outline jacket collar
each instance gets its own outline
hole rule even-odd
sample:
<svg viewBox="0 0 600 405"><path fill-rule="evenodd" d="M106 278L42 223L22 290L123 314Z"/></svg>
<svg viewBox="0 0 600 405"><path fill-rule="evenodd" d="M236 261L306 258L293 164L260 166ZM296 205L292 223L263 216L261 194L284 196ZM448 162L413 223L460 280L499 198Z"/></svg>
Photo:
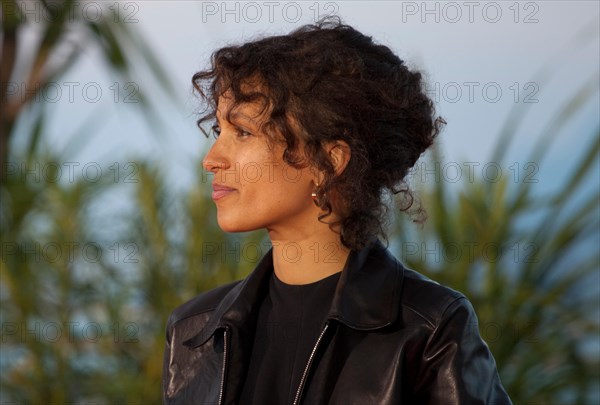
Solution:
<svg viewBox="0 0 600 405"><path fill-rule="evenodd" d="M397 319L400 307L400 295L403 278L403 267L378 239L373 239L371 244L360 250L351 250L337 285L327 319L334 319L352 328L360 330L371 330L387 326ZM273 271L272 247L260 261L255 270L227 293L213 313L208 323L195 336L184 342L185 346L192 348L203 344L220 328L228 327L237 328L253 328L254 317L249 315L257 308L268 287L268 281Z"/></svg>

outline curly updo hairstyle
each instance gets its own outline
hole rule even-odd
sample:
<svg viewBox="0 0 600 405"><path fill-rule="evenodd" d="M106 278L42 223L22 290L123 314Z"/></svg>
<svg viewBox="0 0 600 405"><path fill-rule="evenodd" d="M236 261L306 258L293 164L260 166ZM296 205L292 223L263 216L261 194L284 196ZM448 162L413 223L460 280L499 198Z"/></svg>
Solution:
<svg viewBox="0 0 600 405"><path fill-rule="evenodd" d="M267 37L237 46L228 46L213 52L210 69L198 72L192 78L193 86L207 106L196 123L207 137L203 123L215 121L218 98L228 91L233 95L233 106L248 102L262 102L264 112L270 106L270 113L261 129L268 135L269 143L282 142L285 146L283 161L297 168L306 167L298 152L301 138L308 161L326 175L318 188L317 195L322 213L318 220L323 221L334 209L341 219L328 225L338 227L341 241L347 248L360 249L380 235L387 239L386 230L388 208L385 197L397 195L398 209L409 212L414 222L421 223L425 220L424 211L417 202L418 208L411 207L415 201L405 178L424 151L431 145L445 121L435 115L433 103L425 92L421 74L408 69L404 62L386 46L380 45L334 16L300 27L287 35ZM344 171L337 176L323 144L337 140L345 141L351 149L351 157Z"/></svg>

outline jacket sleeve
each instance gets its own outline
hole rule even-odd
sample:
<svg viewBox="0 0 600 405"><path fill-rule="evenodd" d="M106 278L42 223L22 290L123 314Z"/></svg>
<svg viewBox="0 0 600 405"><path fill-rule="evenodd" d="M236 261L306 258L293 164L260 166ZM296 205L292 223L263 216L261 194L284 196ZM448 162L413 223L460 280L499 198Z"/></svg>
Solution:
<svg viewBox="0 0 600 405"><path fill-rule="evenodd" d="M467 404L510 405L511 401L501 384L496 367L495 361L488 347L479 334L477 317L471 304L464 296L453 301L444 312L429 338L423 352L421 365L417 380L416 392L419 404Z"/></svg>

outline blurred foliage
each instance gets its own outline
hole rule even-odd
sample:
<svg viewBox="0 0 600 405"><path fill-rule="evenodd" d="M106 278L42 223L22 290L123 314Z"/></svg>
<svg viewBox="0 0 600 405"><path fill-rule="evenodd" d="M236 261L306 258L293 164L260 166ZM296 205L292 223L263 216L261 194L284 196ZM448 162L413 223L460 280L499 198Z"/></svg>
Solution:
<svg viewBox="0 0 600 405"><path fill-rule="evenodd" d="M90 1L56 0L27 1L1 0L2 38L0 73L0 166L0 178L6 167L9 141L19 117L34 123L43 116L41 109L33 112L24 111L26 106L33 104L46 89L71 69L87 50L99 49L106 67L111 74L133 83L135 66L142 65L150 70L150 74L157 79L162 89L173 99L175 94L166 74L151 49L130 23L126 10L130 7L140 7L133 3L101 3ZM157 123L148 98L143 89L136 88L135 97L147 121ZM38 33L37 38L26 37L25 32ZM13 92L11 85L27 91ZM37 138L30 143L33 148L36 144Z"/></svg>
<svg viewBox="0 0 600 405"><path fill-rule="evenodd" d="M3 175L1 181L0 229L2 242L0 277L1 357L0 402L45 403L159 403L165 323L171 310L198 293L247 275L269 247L265 231L234 235L220 232L205 175L199 165L197 183L180 195L172 194L156 162L136 162L134 183L114 182L114 178L127 174L108 170L97 180L56 181L51 168L67 159L40 146L45 133L45 106L39 103L29 109L30 100L14 100L2 106L2 137L8 144L18 118L32 124L25 152L7 150L3 162L22 162L28 167L35 164L51 170L44 175ZM409 266L468 295L478 312L481 332L495 356L503 382L515 403L589 403L588 393L598 390L598 358L581 350L583 340L600 340L596 295L582 294L591 275L599 269L599 249L580 249L598 238L599 189L582 190L597 164L600 135L596 134L570 177L552 195L535 196L526 182L511 182L505 177L496 182L480 180L463 181L461 191L450 190L444 180L416 185L431 217L422 232L400 220L394 222L390 248ZM107 68L127 78L136 57L153 66L154 78L168 89L166 76L141 38L107 13L108 18L99 22L79 22L75 28L92 35L79 35L103 49ZM32 75L27 80L48 82L65 73L78 59L77 45L60 66L47 67L48 58L58 47L71 46L73 36L64 37L74 24L59 17L79 3L62 1L63 8L51 7L58 17L44 27L44 39L34 51ZM587 84L544 129L541 143L533 149L530 162L540 162L558 132L598 88ZM18 46L16 31L28 22L23 15L3 22L2 78L20 74L11 71ZM505 150L524 115L518 107L510 117L491 162L503 163ZM128 195L132 208L113 218L102 213L114 193ZM440 260L427 260L424 250L433 250ZM427 163L435 167L439 151L434 150ZM541 218L532 226L522 226L523 219ZM140 104L147 116L152 116L150 103ZM573 204L577 195L585 195L585 200ZM3 1L3 16L11 2Z"/></svg>

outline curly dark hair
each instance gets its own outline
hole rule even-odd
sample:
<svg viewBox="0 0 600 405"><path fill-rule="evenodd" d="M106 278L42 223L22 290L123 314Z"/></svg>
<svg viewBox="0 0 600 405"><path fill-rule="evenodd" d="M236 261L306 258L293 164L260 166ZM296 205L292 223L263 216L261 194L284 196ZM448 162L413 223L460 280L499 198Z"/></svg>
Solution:
<svg viewBox="0 0 600 405"><path fill-rule="evenodd" d="M326 175L316 192L323 212L319 217L320 221L330 215L334 206L341 219L327 224L339 227L341 242L348 248L359 249L372 242L378 234L387 239L386 231L388 207L385 196L397 195L400 210L409 212L414 222L422 224L427 216L409 188L405 178L421 155L433 142L445 121L435 115L433 102L426 94L421 74L408 69L404 62L386 46L378 44L352 27L343 23L339 17L333 16L298 28L287 35L266 37L237 46L228 46L213 52L211 69L194 73L192 80L194 88L206 104L206 108L197 123L204 134L209 136L202 123L215 120L218 98L230 90L235 106L247 102L261 102L264 110L270 105L270 113L262 128L272 142L285 142L284 161L296 168L304 167L298 155L300 140L304 143L307 161ZM345 141L351 149L351 157L344 171L337 176L324 146L325 142ZM290 118L302 129L295 131Z"/></svg>

